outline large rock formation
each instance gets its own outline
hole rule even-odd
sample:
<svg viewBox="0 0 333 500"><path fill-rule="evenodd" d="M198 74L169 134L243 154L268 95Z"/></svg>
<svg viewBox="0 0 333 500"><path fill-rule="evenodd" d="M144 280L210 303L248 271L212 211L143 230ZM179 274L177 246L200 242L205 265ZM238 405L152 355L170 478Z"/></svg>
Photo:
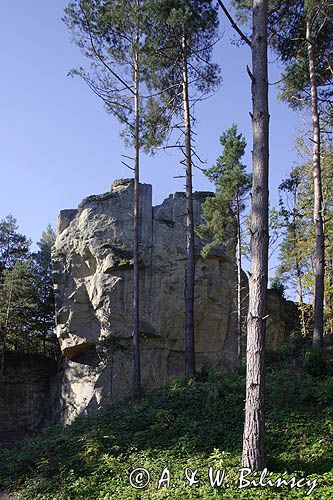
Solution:
<svg viewBox="0 0 333 500"><path fill-rule="evenodd" d="M60 397L62 404L58 410L60 419L68 423L80 413L94 411L103 404L130 391L132 384L132 302L133 255L132 251L134 186L132 180L120 180L113 183L110 192L85 198L76 210L63 210L59 216L58 233L53 252L53 264L57 313L57 333L64 356ZM183 193L172 194L160 206L152 207L152 188L144 183L141 187L140 226L140 317L142 380L143 386L149 388L165 384L171 376L182 373L184 365L184 307L185 221L185 197ZM231 240L227 252L216 247L205 260L199 256L203 242L196 239L195 322L197 367L207 364L220 368L228 368L237 362L235 302L236 277L234 261L234 246ZM211 193L194 193L195 224L200 224L202 201ZM109 344L108 350L101 348L107 337Z"/></svg>

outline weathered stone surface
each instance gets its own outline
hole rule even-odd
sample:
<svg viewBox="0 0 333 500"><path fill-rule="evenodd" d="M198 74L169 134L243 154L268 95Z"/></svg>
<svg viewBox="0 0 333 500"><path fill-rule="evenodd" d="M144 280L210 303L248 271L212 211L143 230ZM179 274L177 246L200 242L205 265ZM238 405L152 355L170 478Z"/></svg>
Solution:
<svg viewBox="0 0 333 500"><path fill-rule="evenodd" d="M57 410L57 417L66 422L73 420L78 414L93 412L102 405L129 392L132 385L132 352L133 216L134 185L132 180L116 180L108 193L89 197L82 201L76 211L62 211L59 218L57 239L53 251L53 264L57 312L57 333L62 351L65 356L59 384L61 403ZM142 382L145 389L163 385L174 375L184 373L184 276L186 237L186 213L184 192L171 195L160 205L152 208L152 188L144 183L141 187L140 260L140 317ZM233 241L228 242L226 251L215 247L206 259L199 257L203 242L196 238L195 323L195 339L197 366L207 364L224 370L237 363L236 316L236 276ZM116 337L119 346L106 361L98 344L110 334ZM194 193L195 225L200 223L203 200L212 193ZM281 341L283 324L274 335L274 346Z"/></svg>
<svg viewBox="0 0 333 500"><path fill-rule="evenodd" d="M267 321L267 343L269 348L274 349L278 348L281 344L287 340L291 332L299 329L299 315L297 307L295 303L283 298L274 290L268 290L267 305L267 312L268 316Z"/></svg>
<svg viewBox="0 0 333 500"><path fill-rule="evenodd" d="M57 310L57 332L61 348L65 356L61 394L63 420L68 421L83 411L93 411L105 402L129 392L132 384L132 295L133 255L132 251L134 186L130 179L113 182L110 192L96 196L90 196L81 202L76 212L61 211L58 225L59 230L53 253L53 263ZM184 302L185 226L185 197L183 193L172 194L160 206L152 207L152 186L142 184L141 189L140 259L142 383L148 388L165 384L171 376L183 372L184 358ZM234 333L235 320L233 291L236 277L233 258L218 248L206 259L199 257L203 242L196 240L197 263L196 272L195 310L196 346L198 366L204 363L226 368L236 363L236 341ZM106 364L98 356L95 345L111 332L115 335L126 350L114 352L113 361ZM194 193L194 211L196 225L200 222L202 202L209 193Z"/></svg>

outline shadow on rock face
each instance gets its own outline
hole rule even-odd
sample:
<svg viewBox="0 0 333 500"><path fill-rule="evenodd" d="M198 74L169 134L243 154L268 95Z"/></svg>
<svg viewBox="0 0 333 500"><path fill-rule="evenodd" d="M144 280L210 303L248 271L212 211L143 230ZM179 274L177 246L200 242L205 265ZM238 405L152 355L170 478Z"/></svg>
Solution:
<svg viewBox="0 0 333 500"><path fill-rule="evenodd" d="M97 353L95 347L93 347L88 350L86 350L81 353L75 357L72 361L76 363L84 365L95 368L100 364L100 358L99 358Z"/></svg>

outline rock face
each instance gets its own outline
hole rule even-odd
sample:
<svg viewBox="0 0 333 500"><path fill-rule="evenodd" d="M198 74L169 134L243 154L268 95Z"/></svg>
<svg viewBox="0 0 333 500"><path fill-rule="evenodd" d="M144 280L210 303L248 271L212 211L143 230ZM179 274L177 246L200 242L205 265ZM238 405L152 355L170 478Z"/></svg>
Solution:
<svg viewBox="0 0 333 500"><path fill-rule="evenodd" d="M267 322L268 344L271 349L277 349L289 337L290 333L300 329L299 314L296 304L292 301L287 300L281 297L277 291L273 290L268 290L267 303L267 316L268 314Z"/></svg>
<svg viewBox="0 0 333 500"><path fill-rule="evenodd" d="M88 412L113 398L118 398L130 391L132 384L132 296L133 256L132 251L133 229L133 208L134 185L130 179L113 182L110 192L84 199L77 210L63 210L59 217L57 238L53 252L53 264L57 313L57 333L62 351L66 358L63 372L60 417L67 422L83 411ZM184 299L185 229L185 198L183 193L173 194L157 207L152 207L152 187L142 184L141 189L140 225L141 357L143 386L148 388L165 384L170 377L183 372L184 360ZM196 295L195 310L196 346L198 366L208 363L217 367L227 367L236 363L236 350L234 302L235 272L233 258L217 248L206 260L199 257L202 243L197 240ZM110 333L118 345L105 357L97 344ZM202 202L209 193L194 193L195 224L199 224Z"/></svg>
<svg viewBox="0 0 333 500"><path fill-rule="evenodd" d="M64 358L59 398L61 403L57 411L59 420L70 423L78 414L93 412L103 404L130 392L132 385L132 351L133 215L134 183L127 179L114 182L109 193L85 198L76 210L65 210L60 213L57 238L53 251L53 263L57 316L57 333ZM186 229L185 224L185 197L183 193L175 193L158 206L152 208L152 187L142 183L140 214L140 331L142 383L146 389L165 384L171 376L184 372L184 277ZM216 247L205 260L199 256L203 243L196 239L195 321L197 366L207 364L224 370L237 363L237 353L235 301L236 277L234 258L234 245L231 241L226 252ZM196 225L200 223L203 200L212 193L194 193L194 212ZM107 350L102 347L107 337L110 345Z"/></svg>

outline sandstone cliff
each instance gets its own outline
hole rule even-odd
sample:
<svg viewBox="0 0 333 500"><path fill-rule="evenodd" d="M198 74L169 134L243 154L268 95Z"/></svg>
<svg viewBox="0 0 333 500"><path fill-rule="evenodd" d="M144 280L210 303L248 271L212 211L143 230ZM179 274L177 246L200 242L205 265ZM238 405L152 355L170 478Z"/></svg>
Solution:
<svg viewBox="0 0 333 500"><path fill-rule="evenodd" d="M132 384L132 266L133 206L134 186L132 180L114 181L109 193L89 197L82 201L77 210L65 210L60 213L58 224L58 234L53 251L53 263L57 316L57 333L64 356L60 398L62 403L58 410L58 417L66 423L82 412L89 413L104 404L129 392ZM184 299L185 225L185 198L183 192L170 195L160 206L152 207L152 186L141 184L140 227L141 346L142 384L147 388L164 385L171 376L183 373L184 359ZM237 353L235 303L236 278L233 241L227 243L227 252L216 247L205 260L199 256L203 243L196 239L195 326L197 363L199 368L204 364L226 369L237 362ZM211 193L194 193L195 224L200 224L202 201ZM275 346L280 343L286 329L284 321L278 335L275 330L267 333ZM103 338L111 339L107 356L102 348Z"/></svg>

